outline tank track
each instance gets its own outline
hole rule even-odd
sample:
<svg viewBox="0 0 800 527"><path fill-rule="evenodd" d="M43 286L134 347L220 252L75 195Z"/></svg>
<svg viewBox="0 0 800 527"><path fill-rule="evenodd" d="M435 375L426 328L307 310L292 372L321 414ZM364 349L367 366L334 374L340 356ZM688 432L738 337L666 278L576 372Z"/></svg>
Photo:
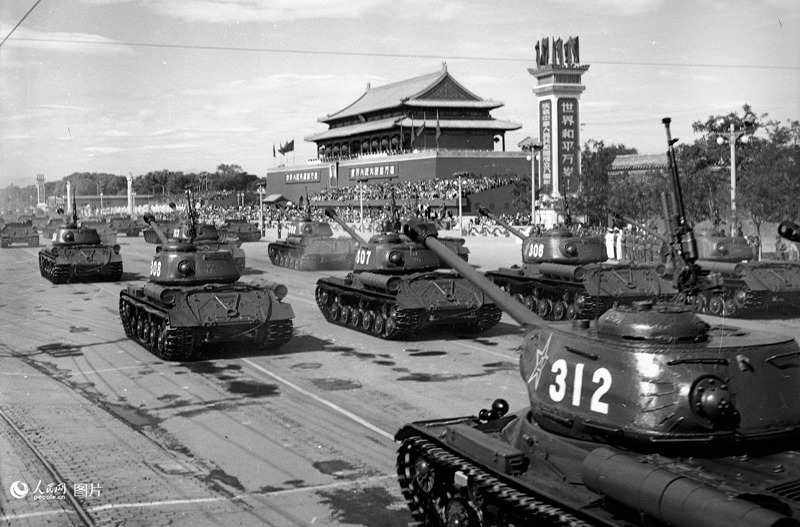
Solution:
<svg viewBox="0 0 800 527"><path fill-rule="evenodd" d="M60 284L67 283L70 279L70 264L56 264L54 260L41 253L40 252L39 259L40 275L55 284ZM79 276L79 280L84 282L99 281L120 281L123 273L123 262L110 262L105 267L98 271L93 273Z"/></svg>
<svg viewBox="0 0 800 527"><path fill-rule="evenodd" d="M69 278L69 265L59 265L55 264L55 261L40 253L39 258L40 275L54 284L62 284L67 282Z"/></svg>
<svg viewBox="0 0 800 527"><path fill-rule="evenodd" d="M508 484L464 458L448 451L422 437L408 437L399 447L396 465L399 485L414 518L418 526L473 525L536 525L582 527L590 527L591 524L575 516L572 512L533 493ZM469 478L469 492L466 486L459 488L454 482L454 476L458 473ZM418 474L417 461L423 461L429 468L425 474Z"/></svg>
<svg viewBox="0 0 800 527"><path fill-rule="evenodd" d="M120 297L119 313L126 336L134 340L158 357L167 361L190 361L196 359L200 354L200 347L195 345L193 328L170 328L166 313L160 313L154 310L146 310L131 303L124 297Z"/></svg>
<svg viewBox="0 0 800 527"><path fill-rule="evenodd" d="M356 291L318 280L315 296L319 308L328 322L376 336L385 340L412 340L417 336L420 329L425 326L423 319L426 309L399 309L393 296L382 294L371 294L366 292ZM478 320L461 321L454 315L449 326L465 332L478 333L485 331L499 323L502 313L498 306L491 304L480 306Z"/></svg>
<svg viewBox="0 0 800 527"><path fill-rule="evenodd" d="M311 256L304 254L302 249L277 245L268 247L268 255L272 264L278 267L300 270L318 270L324 268L339 270L351 270L353 266L352 258L350 261L343 255L341 264L336 264L332 262L324 265L322 263Z"/></svg>
<svg viewBox="0 0 800 527"><path fill-rule="evenodd" d="M613 298L603 298L589 295L586 289L581 284L573 283L552 283L531 278L516 278L507 276L500 273L485 273L496 285L516 298L528 308L546 320L581 319L594 319L613 306ZM583 293L584 305L580 311L575 305L575 300L578 293Z"/></svg>
<svg viewBox="0 0 800 527"><path fill-rule="evenodd" d="M786 311L800 311L800 297L796 291L791 291L795 301L788 303L779 302L773 306L770 296L787 296L782 292L773 292L764 290L754 291L741 284L730 284L726 283L721 291L704 291L688 300L693 304L697 312L708 315L745 318L749 316L767 313L772 309L778 309L787 315ZM735 296L738 290L746 291L744 300L736 301Z"/></svg>
<svg viewBox="0 0 800 527"><path fill-rule="evenodd" d="M286 320L270 321L266 322L266 336L262 345L266 349L275 349L279 348L290 340L293 335L293 324L291 319Z"/></svg>

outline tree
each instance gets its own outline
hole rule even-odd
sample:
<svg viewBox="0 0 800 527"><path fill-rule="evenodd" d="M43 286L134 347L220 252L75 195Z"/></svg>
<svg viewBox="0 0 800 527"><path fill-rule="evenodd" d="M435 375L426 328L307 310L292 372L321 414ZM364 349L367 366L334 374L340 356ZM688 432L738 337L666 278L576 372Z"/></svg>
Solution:
<svg viewBox="0 0 800 527"><path fill-rule="evenodd" d="M629 154L636 154L638 150L619 144L606 146L603 141L589 140L585 145L582 154L582 169L580 175L580 192L574 197L570 197L570 204L573 214L581 216L586 216L590 224L605 224L608 213L612 210L619 210L623 205L624 195L615 195L614 187L609 180L609 172L614 160L618 155Z"/></svg>

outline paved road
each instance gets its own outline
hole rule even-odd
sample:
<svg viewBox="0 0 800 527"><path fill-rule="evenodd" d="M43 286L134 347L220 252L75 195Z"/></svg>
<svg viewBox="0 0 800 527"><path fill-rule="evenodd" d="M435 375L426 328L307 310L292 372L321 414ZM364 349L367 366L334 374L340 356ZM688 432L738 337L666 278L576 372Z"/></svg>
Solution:
<svg viewBox="0 0 800 527"><path fill-rule="evenodd" d="M525 391L517 370L519 327L509 320L477 338L442 333L415 342L388 342L326 323L313 300L316 279L338 273L294 271L272 267L266 255L266 241L244 245L248 260L247 275L266 277L290 287L287 299L296 312L294 339L272 355L243 348L218 350L193 363L165 363L125 337L118 315L118 299L125 282L144 280L155 248L141 239L120 237L125 270L122 283L52 285L38 274L37 249L18 246L0 252L2 331L0 335L0 460L0 517L15 525L86 524L66 500L46 499L45 486L65 481L73 495L76 483L96 491L78 500L89 519L97 525L406 525L411 521L395 479L395 430L408 421L476 413L503 396L516 408L526 405ZM23 499L12 498L9 488L17 480L31 487ZM36 451L55 470L51 474L32 452ZM31 445L22 443L12 427L22 432Z"/></svg>
<svg viewBox="0 0 800 527"><path fill-rule="evenodd" d="M119 292L127 282L145 280L155 248L139 238L120 237L125 270L122 283L52 285L38 274L37 249L18 246L0 251L0 519L12 525L225 525L408 525L411 521L395 479L395 431L408 421L475 414L499 396L508 400L513 410L526 406L527 398L517 365L521 329L505 315L498 326L474 338L438 332L412 342L388 342L326 323L313 300L317 278L345 272L300 272L272 267L266 254L267 240L246 244L247 275L264 277L289 286L287 301L295 310L295 337L274 353L231 347L207 354L194 363L165 363L125 337L118 314ZM470 262L487 269L518 262L520 246L511 238L469 238ZM733 321L751 328L772 329L800 338L798 319L771 321ZM62 493L55 487L62 481L66 487ZM69 493L75 500L57 499Z"/></svg>

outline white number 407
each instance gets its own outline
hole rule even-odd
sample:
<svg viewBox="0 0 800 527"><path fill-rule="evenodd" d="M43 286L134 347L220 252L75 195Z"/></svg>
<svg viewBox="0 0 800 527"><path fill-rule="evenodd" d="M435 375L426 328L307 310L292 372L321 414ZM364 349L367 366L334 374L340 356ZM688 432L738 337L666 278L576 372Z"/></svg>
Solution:
<svg viewBox="0 0 800 527"><path fill-rule="evenodd" d="M599 368L594 373L592 377L592 383L598 385L593 394L590 401L590 410L597 413L608 414L608 404L600 400L610 389L612 382L612 377L610 372L605 368ZM549 394L551 399L555 402L560 402L566 396L566 387L568 372L568 362L562 358L554 362L550 370L556 374L555 382L549 386ZM585 365L578 362L575 366L572 395L572 405L580 408L584 371Z"/></svg>

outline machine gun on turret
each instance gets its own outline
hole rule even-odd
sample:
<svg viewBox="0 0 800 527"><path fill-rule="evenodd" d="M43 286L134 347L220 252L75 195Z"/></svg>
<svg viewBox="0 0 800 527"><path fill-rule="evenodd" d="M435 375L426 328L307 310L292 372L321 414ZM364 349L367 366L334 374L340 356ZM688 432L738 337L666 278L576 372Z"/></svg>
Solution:
<svg viewBox="0 0 800 527"><path fill-rule="evenodd" d="M687 222L676 159L674 144L679 140L671 137L670 126L671 118L667 117L661 120L666 129L668 149L667 153L670 167L673 191L661 195L662 205L671 235L672 254L675 265L675 270L673 278L676 289L683 295L696 295L703 287L701 276L701 269L696 263L698 256L697 244L693 230Z"/></svg>

